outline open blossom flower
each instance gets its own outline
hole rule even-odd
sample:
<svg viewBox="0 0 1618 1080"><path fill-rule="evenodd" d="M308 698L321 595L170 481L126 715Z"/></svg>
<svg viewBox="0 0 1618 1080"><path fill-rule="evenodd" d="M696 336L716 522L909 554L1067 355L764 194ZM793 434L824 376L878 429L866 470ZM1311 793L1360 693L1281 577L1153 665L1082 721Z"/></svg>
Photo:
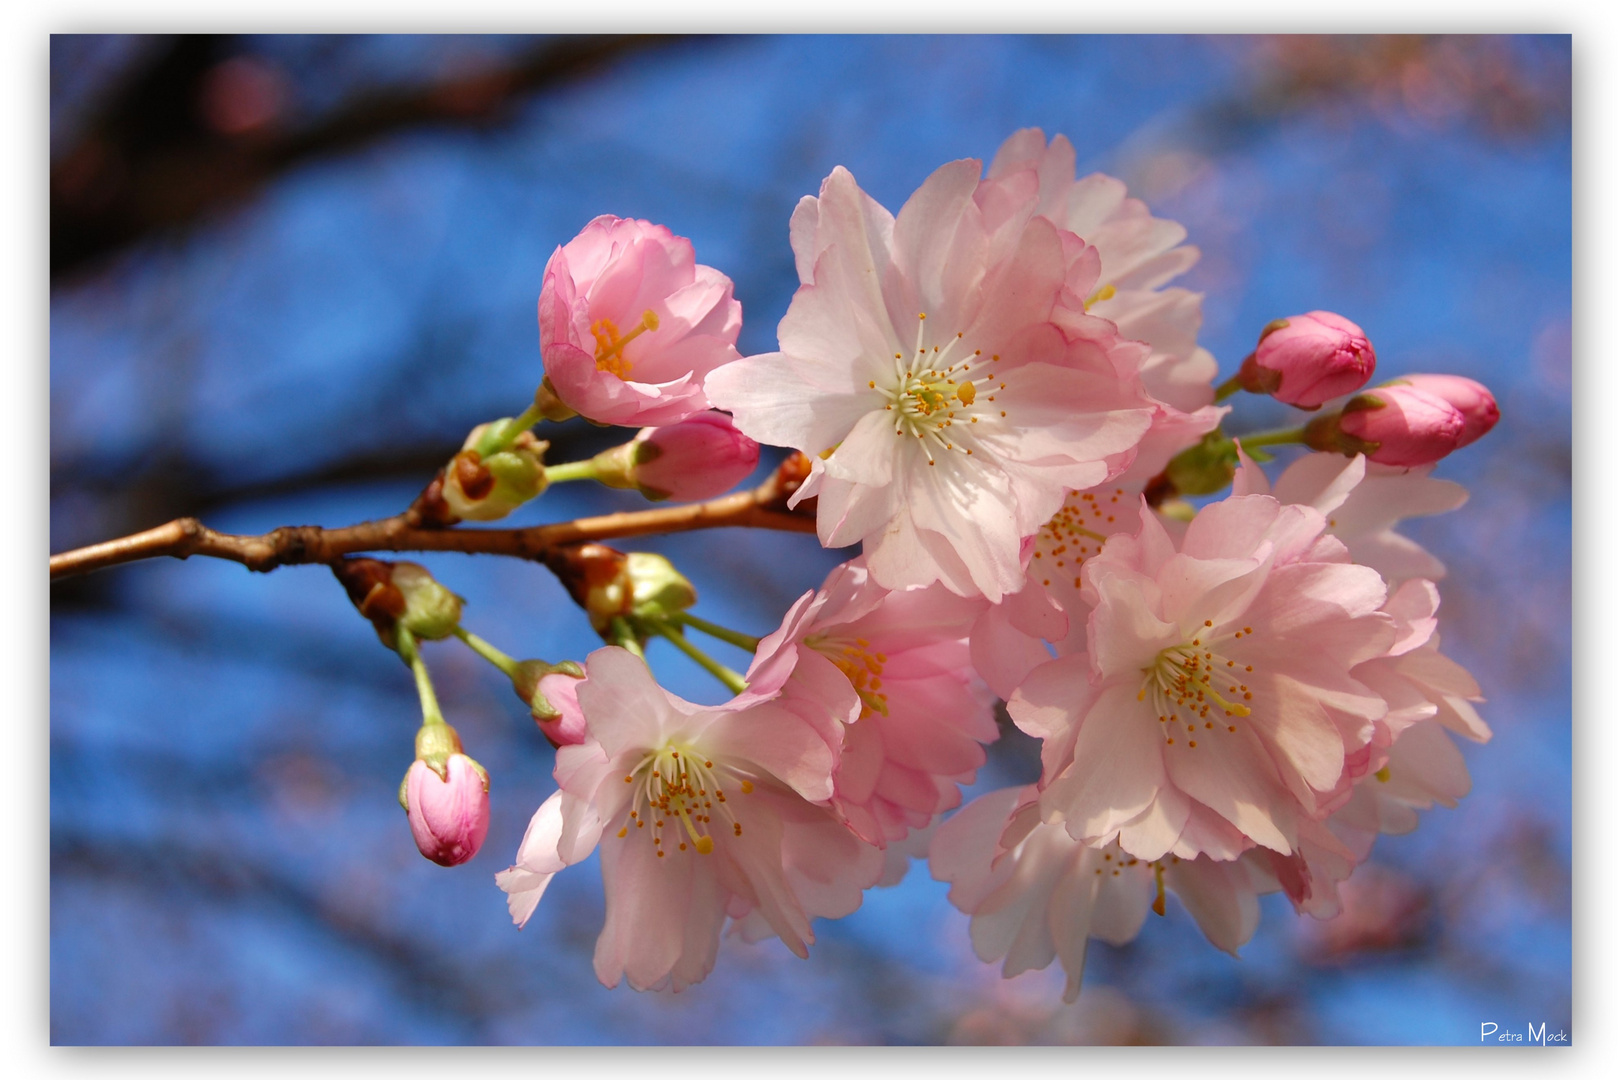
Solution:
<svg viewBox="0 0 1618 1080"><path fill-rule="evenodd" d="M1044 739L1041 807L1048 817L1063 816L1073 837L1097 847L1116 840L1131 855L1152 861L1166 854L1232 859L1254 843L1290 854L1297 841L1299 821L1329 814L1350 756L1366 746L1388 705L1349 673L1355 665L1386 653L1393 640L1392 618L1378 610L1387 596L1382 579L1371 569L1351 565L1340 542L1323 535L1326 518L1311 508L1281 505L1267 495L1230 496L1199 511L1177 544L1154 515L1144 514L1138 537L1116 536L1080 572L1093 604L1087 627L1088 652L1061 657L1033 671L1007 705L1022 730Z"/></svg>
<svg viewBox="0 0 1618 1080"><path fill-rule="evenodd" d="M1213 405L1217 362L1196 342L1201 323L1201 294L1165 284L1195 265L1201 251L1183 242L1187 231L1178 223L1153 217L1143 201L1129 197L1123 181L1098 173L1077 179L1075 150L1066 136L1057 135L1048 142L1040 128L1018 130L1001 145L976 196L991 221L1034 213L1083 239L1094 251L1099 264L1094 279L1076 278L1069 301L1115 324L1122 337L1146 343L1151 352L1140 368L1143 383L1155 406L1152 425L1117 484L1139 486L1161 471L1170 458L1216 426L1229 409Z"/></svg>
<svg viewBox="0 0 1618 1080"><path fill-rule="evenodd" d="M975 200L980 164L970 160L945 165L928 178L895 218L866 195L840 166L823 183L819 197L800 201L790 231L802 283L780 327L780 352L746 358L712 372L705 386L715 405L734 412L738 427L759 441L799 448L813 459L812 474L793 499L817 497L820 539L830 547L864 541L871 575L881 586L897 589L943 581L954 593L998 599L1022 580L1021 546L1060 506L1067 490L1091 487L1122 469L1153 418L1137 373L1148 347L1121 339L1112 325L1064 303L1071 286L1092 287L1099 263L1083 242L1041 218L993 231Z"/></svg>
<svg viewBox="0 0 1618 1080"><path fill-rule="evenodd" d="M541 347L548 386L563 405L595 422L627 426L670 424L708 408L701 381L713 368L738 358L734 345L741 325L741 305L733 298L731 280L713 268L696 263L692 244L661 225L604 215L591 221L577 237L557 250L547 264L539 304Z"/></svg>
<svg viewBox="0 0 1618 1080"><path fill-rule="evenodd" d="M1073 494L1032 539L1024 587L984 611L971 630L971 652L974 665L996 695L1007 699L1033 669L1050 660L1049 642L1059 655L1084 649L1084 627L1090 607L1081 590L1080 571L1085 560L1099 553L1107 537L1119 533L1134 534L1139 528L1141 505L1140 492L1111 485Z"/></svg>
<svg viewBox="0 0 1618 1080"><path fill-rule="evenodd" d="M966 634L985 603L956 596L939 585L893 593L874 584L862 558L835 568L817 593L804 595L785 616L782 627L762 641L748 673L750 692L779 687L784 705L814 698L845 721L839 766L835 775L833 805L861 837L879 846L901 840L912 830L926 827L939 813L959 805L959 783L970 783L986 757L982 746L998 737L990 696L972 670Z"/></svg>
<svg viewBox="0 0 1618 1080"><path fill-rule="evenodd" d="M536 811L513 867L496 875L517 925L526 924L555 873L584 859L599 845L608 911L595 953L596 975L610 988L626 976L632 987L682 989L709 974L727 917L747 922L751 937L764 926L801 957L813 941L810 918L848 915L882 871L881 851L857 839L825 804L831 797L837 735L771 700L748 694L722 707L704 707L681 700L659 687L642 660L615 646L593 652L575 691L590 738L557 750L557 791Z"/></svg>
<svg viewBox="0 0 1618 1080"><path fill-rule="evenodd" d="M1465 503L1469 492L1458 483L1431 477L1432 466L1401 468L1369 462L1362 454L1349 458L1330 453L1311 453L1292 463L1280 476L1272 490L1261 468L1244 454L1232 488L1235 494L1272 494L1283 504L1309 505L1327 516L1327 532L1343 542L1354 562L1377 570L1392 588L1409 579L1441 580L1447 572L1442 562L1414 541L1394 530L1402 519L1452 511Z"/></svg>
<svg viewBox="0 0 1618 1080"><path fill-rule="evenodd" d="M1398 588L1382 607L1394 624L1395 640L1386 653L1356 666L1352 675L1384 698L1389 710L1377 723L1373 740L1345 771L1346 800L1323 821L1301 821L1297 848L1289 854L1255 847L1242 855L1261 891L1283 890L1298 911L1319 918L1334 918L1342 909L1339 887L1369 855L1379 833L1404 833L1416 828L1418 812L1437 804L1451 807L1471 789L1464 760L1447 733L1451 732L1482 743L1492 734L1471 703L1482 699L1477 684L1464 669L1440 653L1437 632L1438 589L1429 581L1410 580Z"/></svg>
<svg viewBox="0 0 1618 1080"><path fill-rule="evenodd" d="M933 877L951 883L949 901L971 917L971 939L978 958L991 963L1003 960L1002 973L1008 978L1059 959L1068 978L1063 998L1070 1003L1078 998L1089 938L1120 946L1137 937L1149 909L1165 914L1164 892L1175 893L1214 945L1233 953L1250 938L1258 922L1257 883L1268 880L1241 861L1216 862L1205 857L1187 861L1171 855L1149 862L1125 853L1116 843L1097 848L1075 840L1059 822L1041 822L1036 787L1002 789L976 799L947 820L934 835L930 856Z"/></svg>

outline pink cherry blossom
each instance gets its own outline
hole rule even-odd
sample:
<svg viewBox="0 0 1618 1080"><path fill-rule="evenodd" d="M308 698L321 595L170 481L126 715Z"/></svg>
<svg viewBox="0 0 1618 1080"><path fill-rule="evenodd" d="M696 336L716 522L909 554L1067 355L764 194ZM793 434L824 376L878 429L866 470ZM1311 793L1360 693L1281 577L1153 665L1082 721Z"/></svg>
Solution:
<svg viewBox="0 0 1618 1080"><path fill-rule="evenodd" d="M661 225L604 215L591 221L576 238L556 250L547 265L538 307L541 344L547 382L558 399L570 409L598 423L632 426L670 424L708 408L701 381L713 368L738 358L734 345L742 322L729 277L695 261L692 244Z"/></svg>
<svg viewBox="0 0 1618 1080"><path fill-rule="evenodd" d="M985 759L983 745L998 737L989 693L972 671L966 635L986 603L956 596L940 585L894 593L875 584L862 558L835 568L817 593L804 595L788 613L781 627L762 641L748 674L750 693L779 693L781 704L796 708L819 707L844 723L833 805L863 839L881 846L902 840L910 831L926 827L939 813L959 805L959 783L970 783Z"/></svg>
<svg viewBox="0 0 1618 1080"><path fill-rule="evenodd" d="M426 858L445 866L460 865L476 855L486 836L490 820L490 807L486 777L465 754L455 753L447 757L445 778L441 778L425 761L417 759L408 771L405 786L408 819L417 847Z"/></svg>
<svg viewBox="0 0 1618 1080"><path fill-rule="evenodd" d="M703 979L711 969L727 917L747 936L771 933L802 957L814 939L810 918L848 915L882 871L882 852L856 838L829 807L839 734L770 699L746 694L721 707L704 707L684 701L659 687L642 660L615 646L590 655L576 695L590 738L557 750L557 791L536 811L513 866L497 876L517 925L527 923L554 874L600 848L607 912L595 954L596 975L610 988L625 977L635 989L681 989Z"/></svg>
<svg viewBox="0 0 1618 1080"><path fill-rule="evenodd" d="M996 694L1007 699L1027 674L1051 657L1045 643L1053 644L1059 655L1084 649L1083 629L1091 606L1082 594L1080 572L1085 560L1098 553L1109 535L1138 532L1142 502L1139 490L1111 485L1069 495L1063 505L1032 539L1023 588L986 609L971 629L971 651L974 665Z"/></svg>
<svg viewBox="0 0 1618 1080"><path fill-rule="evenodd" d="M1432 478L1432 466L1401 468L1376 464L1359 455L1349 458L1333 453L1311 453L1290 464L1277 481L1273 493L1260 467L1243 455L1232 489L1235 494L1273 494L1283 504L1309 505L1327 515L1327 532L1343 542L1354 562L1377 570L1392 588L1409 579L1441 580L1447 572L1442 562L1414 541L1394 530L1403 519L1449 512L1466 503L1469 492L1457 482Z"/></svg>
<svg viewBox="0 0 1618 1080"><path fill-rule="evenodd" d="M1430 809L1435 803L1450 807L1471 788L1465 763L1445 730L1482 743L1491 733L1471 703L1482 699L1477 684L1463 668L1438 652L1437 620L1438 592L1430 581L1412 580L1399 587L1382 608L1395 624L1395 641L1386 654L1355 667L1353 675L1385 699L1389 710L1377 723L1372 742L1347 774L1352 792L1324 822L1305 822L1298 850L1289 856L1259 848L1244 855L1260 871L1270 874L1300 912L1330 919L1342 908L1337 888L1369 854L1378 833L1405 833L1416 827L1418 810Z"/></svg>
<svg viewBox="0 0 1618 1080"><path fill-rule="evenodd" d="M1351 565L1340 542L1322 535L1327 520L1312 508L1282 505L1266 495L1233 496L1202 509L1177 544L1154 515L1144 514L1138 537L1114 536L1080 571L1092 609L1087 626L1087 651L1058 658L1032 672L1007 705L1020 728L1044 740L1041 806L1047 816L1061 815L1073 837L1096 847L1117 840L1130 855L1152 861L1168 853L1231 860L1253 843L1290 854L1297 842L1299 822L1329 814L1351 755L1365 748L1388 705L1349 673L1355 665L1386 653L1393 640L1393 619L1380 610L1387 590L1375 571Z"/></svg>
<svg viewBox="0 0 1618 1080"><path fill-rule="evenodd" d="M1129 197L1123 181L1098 173L1076 180L1075 149L1064 135L1047 140L1039 128L1017 131L1000 147L976 196L989 219L1015 221L1032 212L1084 239L1099 260L1093 283L1085 276L1073 281L1068 302L1115 324L1122 337L1146 343L1151 351L1141 368L1142 380L1155 406L1152 424L1127 469L1114 482L1138 487L1162 470L1170 458L1216 426L1229 409L1213 405L1217 361L1196 343L1201 321L1201 294L1165 284L1191 267L1201 255L1197 248L1182 243L1187 231L1177 223L1153 217L1144 202Z"/></svg>
<svg viewBox="0 0 1618 1080"><path fill-rule="evenodd" d="M944 822L935 834L930 855L933 877L951 883L949 901L971 917L970 932L975 954L988 963L1003 961L1002 972L1008 978L1059 959L1067 977L1064 1000L1071 1002L1078 998L1089 938L1120 946L1136 938L1150 909L1165 915L1164 892L1175 893L1212 943L1232 953L1249 940L1257 925L1259 883L1267 880L1243 861L1184 860L1172 855L1148 862L1123 851L1116 843L1095 847L1076 841L1060 823L1040 820L1038 788L1005 788L976 799Z"/></svg>
<svg viewBox="0 0 1618 1080"><path fill-rule="evenodd" d="M707 377L707 392L717 406L734 412L738 427L761 442L797 447L813 458L811 475L793 499L818 498L818 533L827 547L863 542L872 578L894 590L941 581L956 594L997 599L1021 586L1021 545L1060 507L1067 490L1091 487L1124 468L1154 415L1137 373L1149 349L1119 337L1113 325L1066 303L1073 286L1092 287L1100 262L1086 244L1040 217L994 229L975 200L980 163L966 159L937 169L894 218L860 189L845 168L832 171L817 197L801 200L790 228L801 284L780 327L780 351L727 364Z"/></svg>
<svg viewBox="0 0 1618 1080"><path fill-rule="evenodd" d="M1354 391L1365 385L1375 371L1376 354L1361 328L1344 317L1328 311L1315 311L1278 320L1265 330L1254 353L1249 356L1240 369L1241 386L1250 392L1268 394L1287 404L1306 409L1317 409L1328 400Z"/></svg>
<svg viewBox="0 0 1618 1080"><path fill-rule="evenodd" d="M985 962L1003 961L1002 972L1007 979L1028 970L1042 969L1059 957L1068 979L1063 999L1070 1002L1078 998L1088 941L1093 936L1118 946L1136 937L1150 907L1153 883L1152 869L1112 845L1105 850L1077 843L1060 827L1039 822L1036 789L1007 787L978 798L948 819L934 836L930 858L933 877L951 883L949 901L972 918L970 930L974 951ZM1016 836L1010 843L1002 838L1010 831Z"/></svg>

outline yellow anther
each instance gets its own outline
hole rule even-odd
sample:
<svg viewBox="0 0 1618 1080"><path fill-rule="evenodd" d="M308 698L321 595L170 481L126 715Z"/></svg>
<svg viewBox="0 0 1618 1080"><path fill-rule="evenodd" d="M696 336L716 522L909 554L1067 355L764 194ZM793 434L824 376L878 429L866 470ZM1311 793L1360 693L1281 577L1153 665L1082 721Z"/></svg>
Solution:
<svg viewBox="0 0 1618 1080"><path fill-rule="evenodd" d="M975 399L975 385L969 382L961 384L956 391L956 397L960 400L963 405L972 405Z"/></svg>
<svg viewBox="0 0 1618 1080"><path fill-rule="evenodd" d="M606 371L620 378L626 378L632 367L622 354L627 344L644 332L657 330L660 324L656 313L649 309L643 313L639 326L620 338L616 326L610 319L601 319L592 324L591 331L596 340L595 358L598 370Z"/></svg>
<svg viewBox="0 0 1618 1080"><path fill-rule="evenodd" d="M1093 304L1109 299L1116 295L1118 289L1113 285L1110 284L1099 289L1088 298L1085 302L1086 309Z"/></svg>

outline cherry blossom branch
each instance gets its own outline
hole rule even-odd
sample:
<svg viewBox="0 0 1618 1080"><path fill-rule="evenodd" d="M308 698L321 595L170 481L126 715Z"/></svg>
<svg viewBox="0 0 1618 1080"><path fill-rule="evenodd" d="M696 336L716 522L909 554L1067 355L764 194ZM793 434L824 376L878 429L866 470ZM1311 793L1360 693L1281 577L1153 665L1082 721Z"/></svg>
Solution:
<svg viewBox="0 0 1618 1080"><path fill-rule="evenodd" d="M539 559L549 550L573 543L724 527L747 527L813 533L816 527L812 506L787 511L786 499L808 473L793 456L758 488L692 504L617 513L519 529L432 528L413 524L410 513L343 527L285 526L260 535L227 534L210 529L195 518L181 518L150 530L51 556L50 571L52 581L113 566L163 556L185 559L195 554L237 562L261 573L283 565L326 563L350 554L371 551L447 551Z"/></svg>

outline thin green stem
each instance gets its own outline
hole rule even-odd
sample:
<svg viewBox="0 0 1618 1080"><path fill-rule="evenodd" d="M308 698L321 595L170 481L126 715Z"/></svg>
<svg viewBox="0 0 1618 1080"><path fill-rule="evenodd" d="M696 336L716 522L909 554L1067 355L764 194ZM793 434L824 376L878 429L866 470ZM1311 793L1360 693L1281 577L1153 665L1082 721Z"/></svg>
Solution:
<svg viewBox="0 0 1618 1080"><path fill-rule="evenodd" d="M596 478L596 470L592 458L581 461L560 464L546 467L545 472L547 482L552 484L562 482L581 480L591 480Z"/></svg>
<svg viewBox="0 0 1618 1080"><path fill-rule="evenodd" d="M1079 534L1095 540L1104 544L1109 537L1080 527L1069 526L1069 531L1075 532Z"/></svg>
<svg viewBox="0 0 1618 1080"><path fill-rule="evenodd" d="M1233 438L1238 439L1244 449L1274 445L1302 443L1306 440L1306 428L1297 428L1239 435Z"/></svg>
<svg viewBox="0 0 1618 1080"><path fill-rule="evenodd" d="M544 417L540 404L536 402L531 404L518 416L490 426L479 440L475 447L481 458L485 459L510 447L521 433L529 430Z"/></svg>
<svg viewBox="0 0 1618 1080"><path fill-rule="evenodd" d="M414 637L409 630L402 626L396 626L396 637L400 654L410 666L414 674L422 709L424 725L445 723L425 662L421 656Z"/></svg>
<svg viewBox="0 0 1618 1080"><path fill-rule="evenodd" d="M684 611L674 611L670 617L675 621L693 628L710 636L728 643L749 652L756 652L760 643L760 638L729 629L698 617Z"/></svg>
<svg viewBox="0 0 1618 1080"><path fill-rule="evenodd" d="M633 629L627 620L621 616L614 616L611 620L609 626L611 633L611 644L618 645L638 657L644 658L644 651Z"/></svg>
<svg viewBox="0 0 1618 1080"><path fill-rule="evenodd" d="M1239 373L1224 382L1216 389L1215 402L1220 402L1232 396L1243 388L1240 379Z"/></svg>
<svg viewBox="0 0 1618 1080"><path fill-rule="evenodd" d="M518 662L486 641L457 625L453 631L455 635L476 653L496 667L509 678L516 679L518 671Z"/></svg>
<svg viewBox="0 0 1618 1080"><path fill-rule="evenodd" d="M739 694L746 690L747 684L743 676L708 656L701 650L689 642L678 628L658 623L653 625L655 633L669 641L705 670L711 674L735 694Z"/></svg>

